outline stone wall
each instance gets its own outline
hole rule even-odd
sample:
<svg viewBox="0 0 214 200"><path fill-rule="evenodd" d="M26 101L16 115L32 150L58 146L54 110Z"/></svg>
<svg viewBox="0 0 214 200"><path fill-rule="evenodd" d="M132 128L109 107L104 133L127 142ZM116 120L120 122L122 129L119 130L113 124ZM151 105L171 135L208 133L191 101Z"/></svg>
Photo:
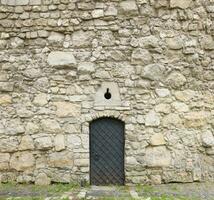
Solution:
<svg viewBox="0 0 214 200"><path fill-rule="evenodd" d="M125 121L125 163L126 183L155 183L209 181L214 180L214 64L214 26L213 22L214 12L214 0L109 0L0 0L0 181L34 182L38 184L47 184L51 182L71 182L89 178L89 124L91 120L104 116L111 116ZM110 87L113 99L110 103L100 95L105 89L106 85Z"/></svg>

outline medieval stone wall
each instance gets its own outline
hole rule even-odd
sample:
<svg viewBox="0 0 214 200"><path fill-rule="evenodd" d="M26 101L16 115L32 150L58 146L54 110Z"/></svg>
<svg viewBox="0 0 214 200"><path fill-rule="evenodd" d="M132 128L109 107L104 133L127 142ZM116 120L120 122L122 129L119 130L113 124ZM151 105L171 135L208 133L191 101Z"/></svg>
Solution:
<svg viewBox="0 0 214 200"><path fill-rule="evenodd" d="M214 0L206 0L97 0L0 0L0 182L16 181L21 182L34 182L38 184L47 184L51 182L71 182L89 178L89 124L91 120L104 116L111 116L125 121L125 165L126 183L156 183L206 181L214 180L214 68L214 26L213 22L214 12ZM107 86L113 96L111 101L105 100L102 95Z"/></svg>

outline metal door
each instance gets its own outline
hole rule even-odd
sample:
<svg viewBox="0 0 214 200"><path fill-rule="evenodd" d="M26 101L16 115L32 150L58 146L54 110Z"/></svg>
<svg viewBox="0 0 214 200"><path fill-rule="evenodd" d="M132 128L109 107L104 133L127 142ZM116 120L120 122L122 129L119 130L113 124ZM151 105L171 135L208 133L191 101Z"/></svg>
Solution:
<svg viewBox="0 0 214 200"><path fill-rule="evenodd" d="M101 118L91 122L90 127L90 183L93 185L123 185L125 177L124 172L124 145L125 141L124 136L124 123L119 120L111 118Z"/></svg>

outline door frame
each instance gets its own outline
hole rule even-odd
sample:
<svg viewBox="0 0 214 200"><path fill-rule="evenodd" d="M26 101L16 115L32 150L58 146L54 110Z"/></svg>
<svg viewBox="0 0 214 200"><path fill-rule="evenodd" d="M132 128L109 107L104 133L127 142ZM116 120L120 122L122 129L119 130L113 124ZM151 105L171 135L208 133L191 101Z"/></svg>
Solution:
<svg viewBox="0 0 214 200"><path fill-rule="evenodd" d="M89 181L90 185L92 185L91 180L91 124L96 121L98 120L105 119L112 119L118 121L120 121L123 125L123 131L122 129L123 133L123 184L121 185L125 185L126 180L125 167L125 162L126 164L125 157L125 140L126 142L125 137L125 122L123 120L113 117L104 116L102 117L96 118L90 121L89 124Z"/></svg>

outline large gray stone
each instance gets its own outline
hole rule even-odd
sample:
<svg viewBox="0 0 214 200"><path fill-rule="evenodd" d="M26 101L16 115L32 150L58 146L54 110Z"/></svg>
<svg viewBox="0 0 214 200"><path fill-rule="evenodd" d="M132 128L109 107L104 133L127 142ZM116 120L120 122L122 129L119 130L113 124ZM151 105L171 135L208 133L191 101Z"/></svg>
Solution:
<svg viewBox="0 0 214 200"><path fill-rule="evenodd" d="M68 151L64 151L60 152L56 152L49 155L49 159L48 163L50 167L55 167L59 168L72 169L73 167L73 162L74 160L73 153Z"/></svg>
<svg viewBox="0 0 214 200"><path fill-rule="evenodd" d="M52 44L62 43L64 41L64 37L66 37L62 34L57 32L51 32L50 36L48 37L48 41Z"/></svg>
<svg viewBox="0 0 214 200"><path fill-rule="evenodd" d="M151 64L146 66L145 66L142 71L141 76L148 79L153 80L160 80L164 77L165 67L163 65L159 64Z"/></svg>
<svg viewBox="0 0 214 200"><path fill-rule="evenodd" d="M95 64L90 62L82 62L80 63L79 63L78 67L78 71L81 73L91 73L95 71Z"/></svg>
<svg viewBox="0 0 214 200"><path fill-rule="evenodd" d="M19 145L19 150L33 150L34 148L34 143L32 137L29 135L25 135L27 136L23 136Z"/></svg>
<svg viewBox="0 0 214 200"><path fill-rule="evenodd" d="M131 60L132 64L145 65L150 64L152 61L152 57L149 51L145 49L139 48L135 49L132 53L132 57Z"/></svg>
<svg viewBox="0 0 214 200"><path fill-rule="evenodd" d="M45 119L41 120L41 126L44 131L52 133L59 133L61 132L61 128L58 122L54 119Z"/></svg>
<svg viewBox="0 0 214 200"><path fill-rule="evenodd" d="M174 8L178 8L185 9L189 8L192 2L192 0L170 0L170 7Z"/></svg>
<svg viewBox="0 0 214 200"><path fill-rule="evenodd" d="M9 153L0 153L0 170L8 170L9 169L9 165L10 155Z"/></svg>
<svg viewBox="0 0 214 200"><path fill-rule="evenodd" d="M53 146L52 140L51 137L47 136L43 136L43 137L36 138L35 141L35 145L37 149L42 150L47 150L52 148Z"/></svg>
<svg viewBox="0 0 214 200"><path fill-rule="evenodd" d="M56 135L55 139L54 137L55 150L57 151L61 151L65 149L66 148L65 145L65 139L64 135L60 134L58 135Z"/></svg>
<svg viewBox="0 0 214 200"><path fill-rule="evenodd" d="M170 165L171 161L171 155L169 150L167 150L165 146L159 146L157 147L149 147L146 149L145 160L147 166L150 167L166 167Z"/></svg>
<svg viewBox="0 0 214 200"><path fill-rule="evenodd" d="M0 91L5 92L12 92L14 87L14 83L10 82L0 82Z"/></svg>
<svg viewBox="0 0 214 200"><path fill-rule="evenodd" d="M72 43L74 47L87 47L91 46L92 41L95 35L96 34L92 31L85 31L79 30L81 31L75 31L72 35Z"/></svg>
<svg viewBox="0 0 214 200"><path fill-rule="evenodd" d="M35 159L32 153L30 152L17 152L13 154L10 161L10 166L11 168L16 170L19 171L24 171L30 169L32 170L34 166L35 162Z"/></svg>
<svg viewBox="0 0 214 200"><path fill-rule="evenodd" d="M35 184L38 185L43 186L50 185L51 181L51 179L44 173L40 173L36 176L35 180Z"/></svg>
<svg viewBox="0 0 214 200"><path fill-rule="evenodd" d="M155 111L151 110L145 117L145 125L148 126L159 126L160 124L160 120L159 116Z"/></svg>
<svg viewBox="0 0 214 200"><path fill-rule="evenodd" d="M79 117L81 112L81 106L75 103L65 102L54 102L54 104L57 108L56 115L59 117Z"/></svg>
<svg viewBox="0 0 214 200"><path fill-rule="evenodd" d="M175 71L173 72L167 77L166 82L170 87L175 88L175 89L180 87L184 85L186 82L187 81L185 76L182 74L178 72Z"/></svg>
<svg viewBox="0 0 214 200"><path fill-rule="evenodd" d="M5 138L1 138L0 141L0 152L12 152L17 151L19 143L18 139L16 138L18 137L9 137Z"/></svg>
<svg viewBox="0 0 214 200"><path fill-rule="evenodd" d="M51 52L48 56L48 64L52 66L61 68L62 67L70 67L72 68L76 66L76 61L75 57L74 57L72 52L52 51L54 52Z"/></svg>
<svg viewBox="0 0 214 200"><path fill-rule="evenodd" d="M138 14L138 8L135 0L124 0L126 1L121 1L119 5L119 13L122 14L127 17L134 16Z"/></svg>
<svg viewBox="0 0 214 200"><path fill-rule="evenodd" d="M202 141L202 145L205 147L214 147L214 138L213 134L210 130L206 130L208 131L202 133L201 137Z"/></svg>

